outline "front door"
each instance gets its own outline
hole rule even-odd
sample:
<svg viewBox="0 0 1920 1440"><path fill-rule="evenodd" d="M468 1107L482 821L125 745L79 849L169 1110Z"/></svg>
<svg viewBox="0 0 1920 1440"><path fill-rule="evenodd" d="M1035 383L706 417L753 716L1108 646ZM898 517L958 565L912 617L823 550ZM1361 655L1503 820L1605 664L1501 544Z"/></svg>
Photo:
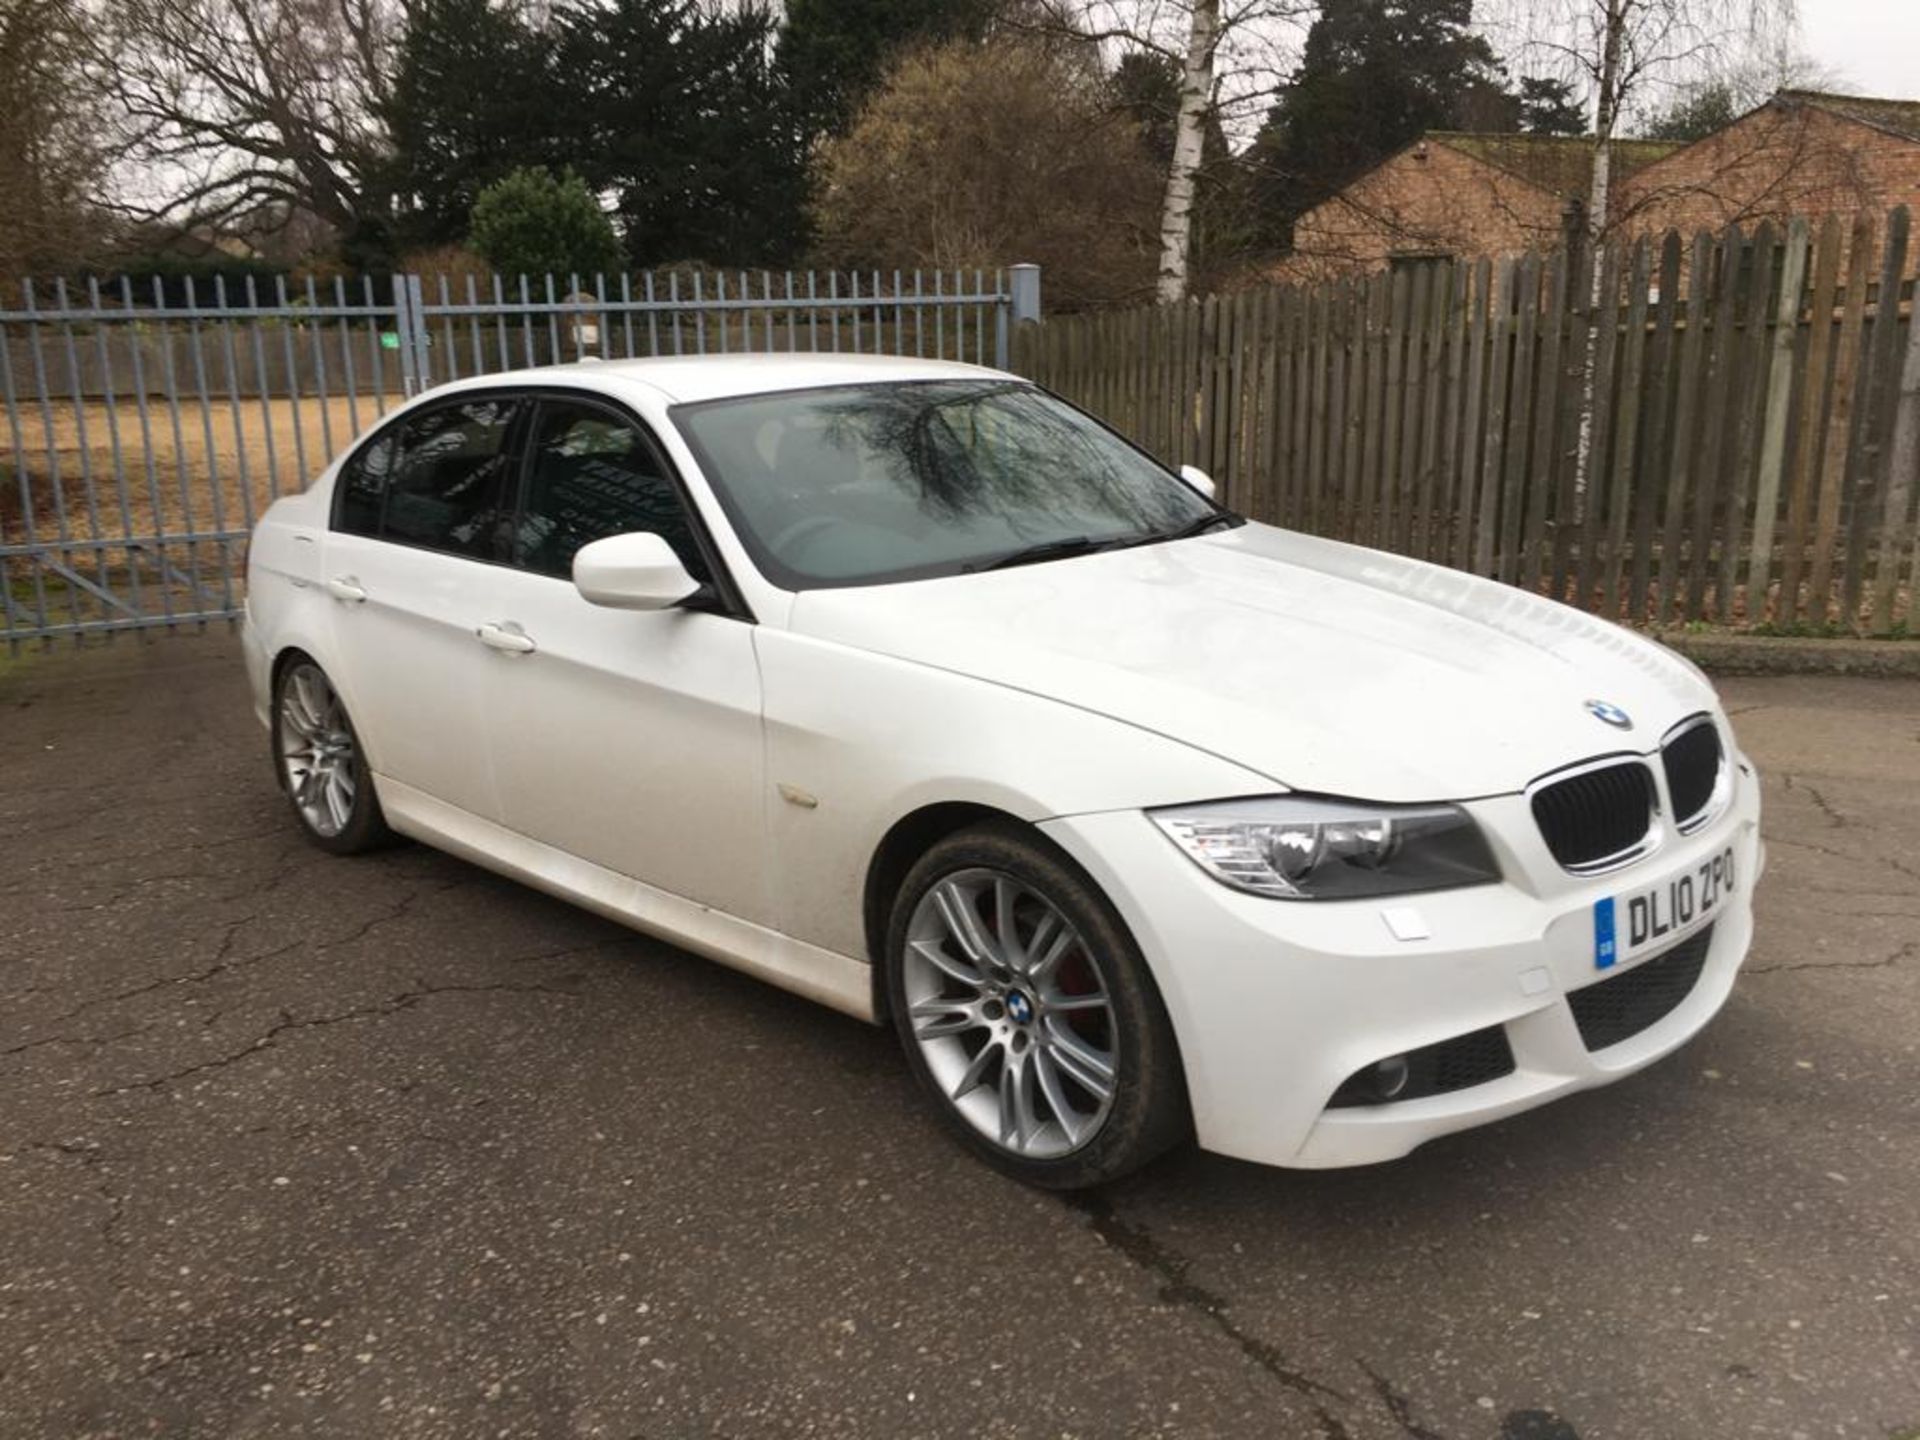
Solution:
<svg viewBox="0 0 1920 1440"><path fill-rule="evenodd" d="M573 554L583 545L609 535L650 530L665 537L698 579L708 580L710 563L665 458L644 428L624 414L582 399L542 399L532 423L516 555L486 619L526 639L530 649L490 655L486 694L503 822L515 831L651 886L748 920L767 921L760 689L750 622L698 608L636 613L591 605L570 581Z"/></svg>

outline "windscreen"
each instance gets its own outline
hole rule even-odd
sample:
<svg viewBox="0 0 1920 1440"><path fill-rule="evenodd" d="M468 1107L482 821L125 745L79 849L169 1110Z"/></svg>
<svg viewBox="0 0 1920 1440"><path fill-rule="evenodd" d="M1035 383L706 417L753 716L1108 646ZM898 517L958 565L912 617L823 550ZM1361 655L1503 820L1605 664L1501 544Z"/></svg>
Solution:
<svg viewBox="0 0 1920 1440"><path fill-rule="evenodd" d="M1011 561L1171 537L1221 512L1157 463L1072 407L1026 384L996 380L941 380L811 389L680 406L673 413L745 545L767 578L788 589L856 585L972 571Z"/></svg>

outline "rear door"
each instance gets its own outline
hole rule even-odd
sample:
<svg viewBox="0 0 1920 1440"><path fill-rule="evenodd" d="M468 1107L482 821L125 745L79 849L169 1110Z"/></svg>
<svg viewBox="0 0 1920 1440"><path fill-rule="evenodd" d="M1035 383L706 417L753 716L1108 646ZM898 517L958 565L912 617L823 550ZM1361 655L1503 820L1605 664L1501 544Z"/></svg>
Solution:
<svg viewBox="0 0 1920 1440"><path fill-rule="evenodd" d="M752 624L728 597L725 581L660 447L637 418L582 396L543 397L530 425L515 568L502 572L486 619L528 640L527 652L489 655L483 695L495 738L495 769L504 821L510 828L582 859L738 917L765 923L768 915L760 690ZM588 604L570 581L573 554L596 538L644 530L663 535L695 577L715 588L711 604L643 613Z"/></svg>
<svg viewBox="0 0 1920 1440"><path fill-rule="evenodd" d="M364 445L340 473L322 578L334 600L337 677L375 771L484 819L498 819L483 691L493 644L514 642L481 633L511 563L518 445L532 403L520 393L464 395L410 412Z"/></svg>

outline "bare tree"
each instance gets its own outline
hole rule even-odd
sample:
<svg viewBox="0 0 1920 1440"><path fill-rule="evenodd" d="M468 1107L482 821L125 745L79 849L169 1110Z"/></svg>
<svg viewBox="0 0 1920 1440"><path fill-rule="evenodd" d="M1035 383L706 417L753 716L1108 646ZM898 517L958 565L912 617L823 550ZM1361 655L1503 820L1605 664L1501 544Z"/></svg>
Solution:
<svg viewBox="0 0 1920 1440"><path fill-rule="evenodd" d="M1194 0L1190 7L1189 36L1181 67L1181 81L1172 160L1170 164L1160 230L1160 258L1157 293L1162 303L1179 301L1187 292L1195 182L1203 151L1205 122L1213 100L1213 81L1221 21L1219 0Z"/></svg>
<svg viewBox="0 0 1920 1440"><path fill-rule="evenodd" d="M364 219L374 192L373 175L385 149L377 112L386 89L399 0L109 0L109 18L100 42L128 131L127 154L143 171L125 187L120 203L133 216L224 225L265 214L314 216L344 233Z"/></svg>
<svg viewBox="0 0 1920 1440"><path fill-rule="evenodd" d="M1586 233L1592 253L1590 307L1597 308L1601 299L1602 270L1598 253L1613 219L1613 146L1624 118L1649 104L1662 87L1672 88L1728 63L1729 56L1789 45L1796 16L1795 0L1512 0L1511 23L1519 30L1520 51L1534 50L1556 60L1563 77L1583 81L1594 108L1594 142L1586 209ZM1590 326L1582 368L1582 397L1574 482L1575 494L1584 505L1591 450L1598 326Z"/></svg>
<svg viewBox="0 0 1920 1440"><path fill-rule="evenodd" d="M97 240L98 214L92 203L100 191L108 157L101 135L101 95L85 39L92 19L80 0L0 0L0 147L0 283L39 268L69 269Z"/></svg>
<svg viewBox="0 0 1920 1440"><path fill-rule="evenodd" d="M1789 52L1797 0L1511 0L1493 28L1511 31L1510 48L1583 87L1593 108L1593 155L1586 216L1588 232L1597 243L1611 220L1613 142L1627 120L1646 113L1660 97L1712 73L1729 73L1754 66L1754 56Z"/></svg>
<svg viewBox="0 0 1920 1440"><path fill-rule="evenodd" d="M1196 180L1203 161L1207 127L1219 124L1228 134L1245 133L1270 103L1294 53L1303 20L1312 14L1314 0L1046 0L1023 16L1017 10L1009 27L1071 32L1118 51L1141 50L1167 58L1178 66L1180 83L1172 151L1166 175L1160 222L1160 255L1156 292L1162 304L1182 300L1189 290Z"/></svg>

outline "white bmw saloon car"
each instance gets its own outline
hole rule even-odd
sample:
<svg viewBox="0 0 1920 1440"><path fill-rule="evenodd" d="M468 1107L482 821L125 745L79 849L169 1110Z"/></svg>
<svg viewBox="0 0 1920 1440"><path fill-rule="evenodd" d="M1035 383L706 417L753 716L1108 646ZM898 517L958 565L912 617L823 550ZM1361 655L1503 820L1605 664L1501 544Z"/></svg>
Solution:
<svg viewBox="0 0 1920 1440"><path fill-rule="evenodd" d="M269 508L251 543L245 650L258 709L293 816L317 845L344 854L410 836L897 1032L914 1079L960 1141L1021 1180L1061 1189L1111 1180L1190 1135L1212 1151L1288 1167L1359 1165L1632 1073L1685 1043L1722 1007L1751 942L1760 789L1705 678L1659 645L1577 611L1470 575L1243 520L1215 504L1205 475L1170 471L1070 405L1013 376L958 364L825 355L667 359L526 370L440 387L384 418L303 492Z"/></svg>

